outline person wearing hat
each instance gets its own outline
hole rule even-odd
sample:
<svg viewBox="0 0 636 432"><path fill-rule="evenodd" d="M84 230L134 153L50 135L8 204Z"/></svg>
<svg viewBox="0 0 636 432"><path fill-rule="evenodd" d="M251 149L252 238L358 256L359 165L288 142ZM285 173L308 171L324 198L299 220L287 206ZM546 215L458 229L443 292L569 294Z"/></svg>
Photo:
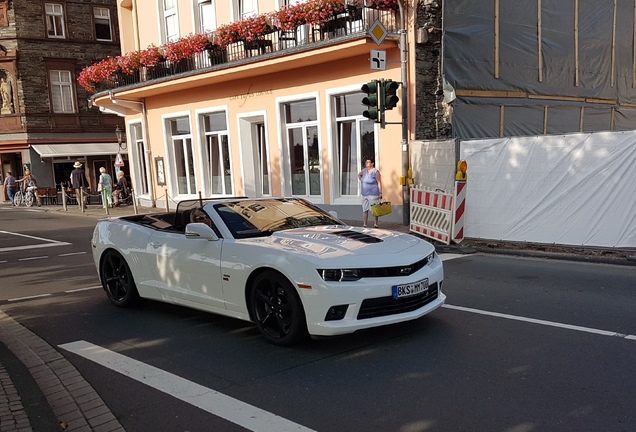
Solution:
<svg viewBox="0 0 636 432"><path fill-rule="evenodd" d="M86 193L84 193L84 189L88 189L89 185L88 179L85 172L82 168L82 162L76 161L73 167L76 168L70 173L70 178L72 186L75 191L77 202L80 209L85 209L86 205L85 203L87 199ZM84 202L79 198L84 194Z"/></svg>

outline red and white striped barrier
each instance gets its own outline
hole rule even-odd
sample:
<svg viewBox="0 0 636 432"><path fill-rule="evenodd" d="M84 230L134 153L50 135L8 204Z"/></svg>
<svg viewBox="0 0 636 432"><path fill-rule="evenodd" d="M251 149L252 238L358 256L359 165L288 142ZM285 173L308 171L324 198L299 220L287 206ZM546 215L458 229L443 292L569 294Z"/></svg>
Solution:
<svg viewBox="0 0 636 432"><path fill-rule="evenodd" d="M410 211L410 231L418 233L424 236L449 245L451 240L457 243L461 242L465 236L463 231L466 189L466 181L456 181L454 194L443 191L415 188L411 188Z"/></svg>

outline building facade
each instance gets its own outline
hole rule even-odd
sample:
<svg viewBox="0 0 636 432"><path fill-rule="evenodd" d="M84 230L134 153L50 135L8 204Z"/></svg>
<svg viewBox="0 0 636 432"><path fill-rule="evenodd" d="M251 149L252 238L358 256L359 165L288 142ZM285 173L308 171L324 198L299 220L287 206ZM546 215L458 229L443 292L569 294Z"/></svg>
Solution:
<svg viewBox="0 0 636 432"><path fill-rule="evenodd" d="M346 2L319 0L297 3L278 0L238 0L227 2L208 0L118 1L122 51L127 59L106 82L99 82L100 70L112 67L102 62L82 83L95 91L92 102L106 111L125 115L130 166L123 169L132 176L134 188L140 204L173 207L179 200L203 197L238 196L298 196L337 212L341 218L361 218L358 175L367 157L374 158L383 178L383 196L394 204L393 219L401 220L401 104L385 113L386 128L364 116L362 84L378 79L401 81L401 66L398 39L400 16L397 2ZM199 41L196 34L210 37L205 50L193 48ZM373 61L371 51L382 51L381 58ZM413 8L406 10L405 19L413 19ZM190 50L180 57L174 53ZM415 70L407 65L409 76Z"/></svg>
<svg viewBox="0 0 636 432"><path fill-rule="evenodd" d="M15 0L0 0L0 84L2 92L2 107L0 113L0 168L3 179L6 171L20 177L27 168L31 169L42 187L59 187L60 183L67 182L74 162L78 160L84 163L92 185L96 186L99 166L105 166L110 172L114 171L113 162L119 149L115 133L116 126L124 127L122 118L91 106L88 93L77 83L77 77L83 67L107 56L117 56L120 51L116 0L65 1Z"/></svg>

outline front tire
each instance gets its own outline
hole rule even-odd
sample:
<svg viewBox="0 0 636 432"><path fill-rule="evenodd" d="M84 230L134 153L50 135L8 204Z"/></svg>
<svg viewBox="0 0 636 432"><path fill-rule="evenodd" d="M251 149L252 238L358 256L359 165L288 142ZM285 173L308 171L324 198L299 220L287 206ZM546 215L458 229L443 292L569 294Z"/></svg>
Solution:
<svg viewBox="0 0 636 432"><path fill-rule="evenodd" d="M16 206L20 206L23 200L23 194L20 190L16 191L16 192L14 196L14 205Z"/></svg>
<svg viewBox="0 0 636 432"><path fill-rule="evenodd" d="M258 329L269 342L279 346L291 345L301 341L307 337L306 319L302 303L294 287L284 276L277 272L271 270L262 273L256 277L250 291L250 311L253 319Z"/></svg>
<svg viewBox="0 0 636 432"><path fill-rule="evenodd" d="M129 266L121 254L113 250L109 250L105 255L102 260L100 268L100 279L110 301L117 306L122 307L128 307L136 305L139 301L139 295Z"/></svg>

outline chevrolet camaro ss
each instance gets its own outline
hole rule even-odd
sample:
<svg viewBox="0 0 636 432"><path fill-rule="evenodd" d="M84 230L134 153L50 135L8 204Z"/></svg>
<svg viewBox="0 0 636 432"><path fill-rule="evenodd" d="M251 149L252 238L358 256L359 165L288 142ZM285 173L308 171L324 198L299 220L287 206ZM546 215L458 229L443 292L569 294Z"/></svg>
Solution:
<svg viewBox="0 0 636 432"><path fill-rule="evenodd" d="M181 201L174 212L139 215L99 220L92 237L93 256L103 288L111 302L118 306L133 306L142 298L172 303L253 322L266 340L279 345L290 345L309 336L330 336L419 318L441 306L447 297L442 293L443 265L432 244L416 236L382 229L351 227L306 200L293 198L225 198L225 199Z"/></svg>

